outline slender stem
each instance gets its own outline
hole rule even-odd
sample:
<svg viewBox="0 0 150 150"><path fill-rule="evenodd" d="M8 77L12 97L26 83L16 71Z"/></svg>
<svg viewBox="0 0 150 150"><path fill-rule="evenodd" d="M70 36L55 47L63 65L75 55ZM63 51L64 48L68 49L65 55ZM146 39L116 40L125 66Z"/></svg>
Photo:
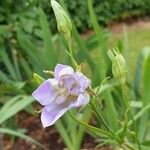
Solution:
<svg viewBox="0 0 150 150"><path fill-rule="evenodd" d="M114 135L113 135L110 133L102 129L100 129L91 125L88 124L80 120L75 118L69 111L68 113L71 117L73 119L78 122L85 127L90 131L92 132L92 130L95 130L97 133L98 135L98 131L99 132L109 137L110 138L114 139L119 143L123 142L121 141L120 140L120 139Z"/></svg>
<svg viewBox="0 0 150 150"><path fill-rule="evenodd" d="M96 107L96 105L94 103L90 102L90 104L93 107L93 109L105 127L110 133L112 135L112 137L114 137L115 140L120 143L122 143L122 141L113 132L104 119L101 114L99 109L97 109L98 107ZM96 99L95 99L96 100ZM97 101L96 102L97 102Z"/></svg>
<svg viewBox="0 0 150 150"><path fill-rule="evenodd" d="M150 104L149 104L146 106L134 116L134 120L136 121L138 119L144 114L148 111L149 111L150 107ZM133 122L132 121L131 119L127 124L127 127L131 126ZM117 133L117 135L121 133L123 131L122 127L119 131L117 131L116 135Z"/></svg>
<svg viewBox="0 0 150 150"><path fill-rule="evenodd" d="M112 133L113 133L109 126L107 124L102 116L99 111L98 111L96 106L91 102L90 101L90 105L94 108L93 109L102 122L103 124L106 128L108 130Z"/></svg>
<svg viewBox="0 0 150 150"><path fill-rule="evenodd" d="M65 36L68 46L69 54L69 55L71 59L71 61L74 67L77 68L78 66L76 60L74 59L72 47L71 43L71 39L70 35L71 34Z"/></svg>
<svg viewBox="0 0 150 150"><path fill-rule="evenodd" d="M124 145L131 150L137 150L129 144L127 143L124 144Z"/></svg>

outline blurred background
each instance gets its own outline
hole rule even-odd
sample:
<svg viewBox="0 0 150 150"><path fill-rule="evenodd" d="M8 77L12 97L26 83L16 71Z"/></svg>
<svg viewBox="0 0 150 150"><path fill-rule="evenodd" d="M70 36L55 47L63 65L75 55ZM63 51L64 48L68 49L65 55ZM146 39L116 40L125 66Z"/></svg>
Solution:
<svg viewBox="0 0 150 150"><path fill-rule="evenodd" d="M47 149L60 150L67 146L68 149L77 150L83 148L87 149L94 148L98 142L96 138L86 133L83 128L79 126L71 120L69 120L67 114L53 127L43 129L40 120L39 114L36 113L35 110L40 110L41 106L34 102L31 94L37 86L33 79L33 72L37 73L45 78L49 77L44 74L42 70L53 70L57 63L70 64L69 56L64 52L67 48L63 35L58 34L56 22L49 0L0 0L0 149L8 150ZM149 82L150 72L150 66L147 67L147 80L142 79L144 70L143 65L150 56L150 0L75 0L59 0L59 2L68 13L72 21L73 26L72 37L72 42L75 56L79 64L82 62L84 63L84 72L92 81L93 87L97 86L104 80L105 76L112 75L110 62L108 59L106 52L109 48L118 47L124 56L127 62L129 72L128 73L129 84L132 89L137 100L142 97L141 86L142 81ZM71 134L80 132L77 142L79 144L74 144L74 139ZM150 90L149 85L144 87L146 95ZM85 120L90 121L90 115L86 115ZM144 138L145 129L141 134ZM105 111L104 116L109 120ZM90 112L86 110L82 115ZM69 121L68 126L64 120ZM65 137L64 131L68 134ZM78 145L73 149L73 145ZM117 104L114 103L117 109ZM77 130L72 131L73 128ZM67 140L71 137L70 141ZM58 146L56 149L56 143ZM145 105L149 102L147 101Z"/></svg>

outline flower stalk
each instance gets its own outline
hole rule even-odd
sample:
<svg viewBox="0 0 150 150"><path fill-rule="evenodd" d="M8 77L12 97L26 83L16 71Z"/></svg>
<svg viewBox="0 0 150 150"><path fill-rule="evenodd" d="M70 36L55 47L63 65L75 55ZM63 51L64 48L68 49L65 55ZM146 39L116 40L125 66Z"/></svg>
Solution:
<svg viewBox="0 0 150 150"><path fill-rule="evenodd" d="M64 10L58 2L54 0L51 0L51 5L52 7L56 18L58 31L64 36L67 42L68 47L69 51L66 52L69 54L72 63L75 69L76 68L78 67L76 60L74 59L72 47L71 42L71 38L72 24L70 19L66 12Z"/></svg>

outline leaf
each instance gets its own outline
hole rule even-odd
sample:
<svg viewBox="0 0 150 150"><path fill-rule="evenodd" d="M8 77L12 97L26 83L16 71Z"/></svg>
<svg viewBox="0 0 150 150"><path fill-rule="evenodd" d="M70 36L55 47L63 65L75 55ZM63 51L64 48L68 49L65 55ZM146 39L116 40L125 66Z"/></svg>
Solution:
<svg viewBox="0 0 150 150"><path fill-rule="evenodd" d="M14 97L4 104L0 111L0 116L2 116L6 113L6 109L7 110L17 101L18 101L19 98L21 98L21 95Z"/></svg>
<svg viewBox="0 0 150 150"><path fill-rule="evenodd" d="M102 94L103 92L112 88L119 85L120 84L119 82L115 80L110 81L110 83L102 84L102 85L100 85L100 87L97 87L95 88L95 91L97 91L98 94ZM98 91L97 91L98 90Z"/></svg>
<svg viewBox="0 0 150 150"><path fill-rule="evenodd" d="M1 48L0 52L0 56L7 69L7 70L10 74L13 79L16 80L17 80L17 76L14 68L11 61L10 60L7 53L6 52L4 48Z"/></svg>
<svg viewBox="0 0 150 150"><path fill-rule="evenodd" d="M39 17L41 28L43 32L44 48L44 57L46 58L45 60L50 68L51 69L53 68L56 63L57 59L56 58L55 52L52 41L52 36L49 24L48 23L46 16L43 10L41 9L43 8L39 8Z"/></svg>
<svg viewBox="0 0 150 150"><path fill-rule="evenodd" d="M147 141L143 141L141 144L145 146L150 147L150 140L145 140Z"/></svg>
<svg viewBox="0 0 150 150"><path fill-rule="evenodd" d="M1 70L0 71L0 82L10 83L11 81L5 73Z"/></svg>
<svg viewBox="0 0 150 150"><path fill-rule="evenodd" d="M104 57L105 60L107 57L106 51L106 47L105 43L106 43L103 32L102 31L98 22L97 17L94 11L93 4L92 5L93 1L94 0L87 0L87 3L90 17L92 25L94 29L95 33L96 34L99 47L99 50L100 60Z"/></svg>
<svg viewBox="0 0 150 150"><path fill-rule="evenodd" d="M18 29L17 32L17 38L19 45L23 51L27 54L28 59L30 63L34 68L34 70L38 72L42 72L42 63L44 62L40 62L42 61L40 58L40 61L39 60L40 57L41 59L41 53L40 55L39 51L35 45L31 42L26 34L22 31L20 30L22 29Z"/></svg>
<svg viewBox="0 0 150 150"><path fill-rule="evenodd" d="M150 98L150 74L149 75L150 71L149 73L150 65L150 52L149 54L146 59L145 59L143 68L142 81L142 94L141 92L143 106L148 106L146 105L150 104L149 102ZM143 140L146 134L147 134L146 130L148 129L149 113L146 114L141 118L139 126L139 134L140 140Z"/></svg>
<svg viewBox="0 0 150 150"><path fill-rule="evenodd" d="M140 51L142 52L140 52L138 57L137 60L136 70L134 82L134 89L136 93L137 96L141 95L140 94L140 89L142 81L143 66L145 61L150 54L150 48L149 47L145 47L145 48Z"/></svg>
<svg viewBox="0 0 150 150"><path fill-rule="evenodd" d="M82 125L92 133L101 137L106 137L113 138L111 134L108 132L102 129L95 127L84 122L76 118L70 113L68 114L76 121Z"/></svg>
<svg viewBox="0 0 150 150"><path fill-rule="evenodd" d="M25 73L29 79L30 79L33 73L32 72L29 62L26 62L28 61L24 59L26 58L21 58L20 61L20 63L24 71L24 75Z"/></svg>
<svg viewBox="0 0 150 150"><path fill-rule="evenodd" d="M61 136L62 137L64 142L70 150L73 150L73 146L72 141L71 141L67 132L61 120L58 120L56 124L55 125Z"/></svg>
<svg viewBox="0 0 150 150"><path fill-rule="evenodd" d="M144 114L148 112L146 111L150 111L150 103L144 107L133 117L134 121L136 121L142 117L144 116L142 115L146 115ZM133 123L132 119L131 121L130 119L127 124L127 127L130 127ZM120 129L120 130L116 132L116 134L120 134L123 130L123 128Z"/></svg>
<svg viewBox="0 0 150 150"><path fill-rule="evenodd" d="M33 97L29 96L18 96L16 97L11 99L11 100L4 104L4 106L3 106L1 111L0 112L0 117L1 115L0 120L0 124L1 124L8 119L23 109L28 105L32 103L34 101Z"/></svg>

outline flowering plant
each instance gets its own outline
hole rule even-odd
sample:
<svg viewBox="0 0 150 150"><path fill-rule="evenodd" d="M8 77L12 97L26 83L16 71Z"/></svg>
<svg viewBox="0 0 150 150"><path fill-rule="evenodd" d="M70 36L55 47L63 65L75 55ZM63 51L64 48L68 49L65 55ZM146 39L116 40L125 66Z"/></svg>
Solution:
<svg viewBox="0 0 150 150"><path fill-rule="evenodd" d="M113 144L115 148L121 147L122 149L141 150L141 146L136 129L135 121L145 113L149 109L150 105L146 106L134 116L132 110L131 103L128 96L129 89L126 85L127 79L127 67L126 62L124 58L118 49L108 50L108 55L112 62L112 73L115 80L114 83L103 86L103 84L109 77L106 76L107 73L102 70L100 76L102 84L96 88L92 88L92 84L91 80L86 77L82 72L82 68L75 59L74 54L72 48L72 41L71 36L72 24L70 19L66 13L60 5L55 0L51 0L51 4L56 18L58 30L65 38L68 46L68 51L66 51L70 58L72 66L61 64L57 64L54 70L54 72L50 71L45 71L46 73L50 73L53 77L46 80L39 76L35 74L35 78L41 85L33 92L33 96L40 104L44 106L42 110L41 119L44 128L53 125L65 112L69 112L70 117L83 126L90 132L101 139L102 143L99 145ZM77 108L82 106L86 106L88 103L96 120L95 126L89 124L81 120L68 111L72 108ZM117 86L121 85L117 90L119 89L119 92L113 93L114 91L108 91L106 89L108 89L113 86ZM90 0L88 0L88 3L91 16L94 18L93 10L92 9ZM113 103L113 94L119 99L117 105ZM101 65L106 66L106 59L101 58L103 59L99 59ZM101 109L103 105L107 104L107 108L105 111L105 115L103 115L103 110ZM120 110L121 114L116 114L116 106ZM102 99L100 98L101 94L105 90L106 91ZM99 28L95 22L95 28L99 33ZM99 44L103 40L101 37ZM124 119L122 124L122 118ZM121 120L120 124L118 120ZM101 100L105 99L105 101ZM75 135L71 136L74 137Z"/></svg>
<svg viewBox="0 0 150 150"><path fill-rule="evenodd" d="M90 84L90 80L80 72L74 72L73 68L69 66L60 64L58 64L55 68L54 74L54 78L51 78L45 81L33 92L33 96L40 104L44 105L44 107L41 116L42 123L44 127L45 127L49 126L53 124L67 111L72 108L76 108L77 107L86 105L89 101L89 95L86 90Z"/></svg>

